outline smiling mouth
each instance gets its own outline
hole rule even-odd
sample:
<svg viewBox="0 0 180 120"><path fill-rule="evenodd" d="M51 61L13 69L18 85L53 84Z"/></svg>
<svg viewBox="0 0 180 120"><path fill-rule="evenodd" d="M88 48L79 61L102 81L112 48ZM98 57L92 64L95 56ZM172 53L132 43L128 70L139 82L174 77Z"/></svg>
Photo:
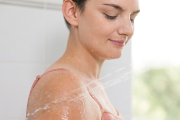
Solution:
<svg viewBox="0 0 180 120"><path fill-rule="evenodd" d="M115 45L120 47L124 47L125 45L125 40L110 40L109 38L109 41Z"/></svg>

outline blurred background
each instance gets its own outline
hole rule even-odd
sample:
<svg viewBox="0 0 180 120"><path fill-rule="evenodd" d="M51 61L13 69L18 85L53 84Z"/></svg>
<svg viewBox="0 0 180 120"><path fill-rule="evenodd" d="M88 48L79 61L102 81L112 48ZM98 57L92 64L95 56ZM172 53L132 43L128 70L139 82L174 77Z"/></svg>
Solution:
<svg viewBox="0 0 180 120"><path fill-rule="evenodd" d="M180 120L180 73L180 37L180 21L179 13L180 9L180 1L176 0L170 0L172 1L164 0L140 0L140 6L141 12L138 16L135 22L135 34L132 40L132 52L133 74L133 120Z"/></svg>
<svg viewBox="0 0 180 120"><path fill-rule="evenodd" d="M169 1L165 0L139 0L141 11L135 21L135 33L132 39L125 48L123 56L120 59L116 60L107 61L103 67L102 71L101 78L111 102L118 110L121 113L125 120L180 120L180 99L180 54L180 35L179 37L180 20L179 14L180 9L178 0L173 0ZM62 55L65 50L68 36L68 31L65 25L61 9L62 0L0 0L0 120L24 120L25 117L27 101L31 86L37 75L41 74Z"/></svg>

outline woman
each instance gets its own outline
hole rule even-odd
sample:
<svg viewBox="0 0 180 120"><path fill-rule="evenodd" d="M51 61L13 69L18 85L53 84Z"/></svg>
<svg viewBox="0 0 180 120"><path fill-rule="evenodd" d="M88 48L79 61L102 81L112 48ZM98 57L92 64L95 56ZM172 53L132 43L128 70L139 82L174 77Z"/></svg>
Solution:
<svg viewBox="0 0 180 120"><path fill-rule="evenodd" d="M42 76L37 76L37 78L33 85L28 102L27 115L28 120L122 120L122 118L117 111L111 104L99 79L101 70L103 63L106 59L115 59L121 57L123 48L132 36L134 31L134 20L139 11L138 0L64 0L62 10L67 25L70 31L66 50L63 56L49 68L47 70Z"/></svg>

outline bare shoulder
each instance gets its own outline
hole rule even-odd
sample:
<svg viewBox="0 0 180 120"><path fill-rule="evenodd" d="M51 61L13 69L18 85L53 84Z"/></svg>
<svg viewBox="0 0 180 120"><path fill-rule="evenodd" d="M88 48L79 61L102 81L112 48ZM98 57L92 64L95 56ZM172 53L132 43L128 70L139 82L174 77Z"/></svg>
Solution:
<svg viewBox="0 0 180 120"><path fill-rule="evenodd" d="M58 120L62 120L66 119L71 120L100 120L101 116L100 110L98 105L94 102L88 92L86 87L80 77L73 73L67 70L58 70L60 71L56 71L49 73L41 78L38 82L34 88L30 97L29 102L27 113L27 116L28 120Z"/></svg>

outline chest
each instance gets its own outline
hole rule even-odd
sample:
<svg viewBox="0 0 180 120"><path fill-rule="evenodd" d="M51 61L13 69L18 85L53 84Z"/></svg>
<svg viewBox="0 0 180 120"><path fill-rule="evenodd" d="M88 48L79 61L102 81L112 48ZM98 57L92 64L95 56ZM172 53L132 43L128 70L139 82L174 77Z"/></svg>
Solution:
<svg viewBox="0 0 180 120"><path fill-rule="evenodd" d="M118 115L117 111L112 104L109 99L103 87L104 86L97 86L99 87L92 88L91 91L96 98L99 102L105 111L109 112L115 115Z"/></svg>

